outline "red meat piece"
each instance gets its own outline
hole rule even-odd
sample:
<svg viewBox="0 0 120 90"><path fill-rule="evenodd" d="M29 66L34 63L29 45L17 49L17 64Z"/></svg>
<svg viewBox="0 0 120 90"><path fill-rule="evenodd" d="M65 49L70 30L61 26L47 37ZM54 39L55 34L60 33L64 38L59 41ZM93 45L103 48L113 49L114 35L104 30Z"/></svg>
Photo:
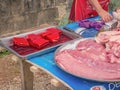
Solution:
<svg viewBox="0 0 120 90"><path fill-rule="evenodd" d="M29 46L29 44L27 40L27 39L20 37L14 37L13 40L14 45L21 46Z"/></svg>
<svg viewBox="0 0 120 90"><path fill-rule="evenodd" d="M61 34L63 32L59 29L55 28L47 28L49 29L45 29L47 30L39 35L42 36L44 38L45 38L50 35L54 33Z"/></svg>
<svg viewBox="0 0 120 90"><path fill-rule="evenodd" d="M48 35L47 34L46 39L50 40L50 42L55 42L59 41L60 37L61 36L57 33L53 33L53 34Z"/></svg>
<svg viewBox="0 0 120 90"><path fill-rule="evenodd" d="M41 39L42 37L38 35L34 34L29 34L27 37L28 40Z"/></svg>
<svg viewBox="0 0 120 90"><path fill-rule="evenodd" d="M35 47L39 49L45 46L49 43L49 41L44 39L34 39L36 40L29 41L31 46Z"/></svg>
<svg viewBox="0 0 120 90"><path fill-rule="evenodd" d="M48 28L47 31L52 33L56 33L61 34L62 32L60 29L56 28Z"/></svg>
<svg viewBox="0 0 120 90"><path fill-rule="evenodd" d="M41 33L40 36L43 36L41 37L46 38L46 36L51 34L53 32L44 31L46 32Z"/></svg>
<svg viewBox="0 0 120 90"><path fill-rule="evenodd" d="M43 38L38 35L32 34L30 34L29 33L28 38L30 45L39 49L45 46L49 43L49 40L47 40Z"/></svg>

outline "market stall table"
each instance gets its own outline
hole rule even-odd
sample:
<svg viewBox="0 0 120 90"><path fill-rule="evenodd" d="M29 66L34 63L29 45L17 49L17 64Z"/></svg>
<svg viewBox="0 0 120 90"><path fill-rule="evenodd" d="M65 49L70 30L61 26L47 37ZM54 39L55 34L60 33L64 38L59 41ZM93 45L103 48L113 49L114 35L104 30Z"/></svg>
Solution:
<svg viewBox="0 0 120 90"><path fill-rule="evenodd" d="M36 56L38 57L28 59L28 62L36 65L40 68L46 69L47 71L48 72L55 76L59 79L66 83L69 86L74 90L91 90L89 89L93 90L91 88L95 86L99 86L103 88L99 90L120 90L120 82L101 82L93 81L77 77L74 76L67 73L62 70L57 66L56 65L54 59L54 57L55 51L52 51L52 52L45 54L41 56ZM88 28L84 34L84 37L92 37L96 35L98 31L97 31L93 29L90 30L93 30L89 32L88 30ZM74 31L78 28L81 28L79 27L77 22L73 22L75 23L71 23L65 26L65 27L69 28L69 29ZM96 18L92 18L89 20L99 20L99 17L94 17ZM91 32L92 34L90 35L89 33ZM86 36L89 35L91 36ZM93 89L96 90L98 89ZM93 32L95 33L92 33Z"/></svg>
<svg viewBox="0 0 120 90"><path fill-rule="evenodd" d="M120 82L101 82L89 80L83 78L77 77L65 72L59 68L56 64L54 60L54 58L55 50L59 47L54 48L51 52L45 53L46 54L36 56L31 58L32 57L28 57L27 60L20 60L21 64L23 80L22 79L23 83L23 90L33 90L33 74L30 70L30 68L33 64L34 65L43 70L49 73L54 77L61 81L61 82L65 84L69 87L71 88L69 89L78 90L120 90ZM73 22L75 23L71 23L65 26L65 27L69 28L70 30L74 31L78 28L81 28L79 27L77 22ZM93 29L90 30L95 33L90 34L88 33L90 33L87 28L87 30L84 34L83 37L92 37L96 35L94 34L98 34L96 33L99 32ZM98 17L94 17L96 18L92 18L89 20L97 20L100 18ZM91 88L96 86L96 88L92 89ZM64 26L62 27L63 29L64 27ZM91 36L86 36L89 35ZM100 88L102 89L97 89Z"/></svg>

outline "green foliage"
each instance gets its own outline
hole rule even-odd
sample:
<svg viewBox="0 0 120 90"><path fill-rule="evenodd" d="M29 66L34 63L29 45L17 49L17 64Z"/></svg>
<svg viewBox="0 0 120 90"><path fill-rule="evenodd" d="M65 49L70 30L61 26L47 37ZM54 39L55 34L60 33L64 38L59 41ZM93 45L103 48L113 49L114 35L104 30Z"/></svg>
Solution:
<svg viewBox="0 0 120 90"><path fill-rule="evenodd" d="M63 26L69 23L68 16L69 18L69 13L68 13L64 15L62 19L62 21L61 19L58 25L59 26Z"/></svg>
<svg viewBox="0 0 120 90"><path fill-rule="evenodd" d="M10 52L8 50L4 49L0 51L0 57L2 57L6 55L10 54Z"/></svg>
<svg viewBox="0 0 120 90"><path fill-rule="evenodd" d="M109 7L110 12L111 11L115 10L116 7L120 6L120 0L111 0Z"/></svg>

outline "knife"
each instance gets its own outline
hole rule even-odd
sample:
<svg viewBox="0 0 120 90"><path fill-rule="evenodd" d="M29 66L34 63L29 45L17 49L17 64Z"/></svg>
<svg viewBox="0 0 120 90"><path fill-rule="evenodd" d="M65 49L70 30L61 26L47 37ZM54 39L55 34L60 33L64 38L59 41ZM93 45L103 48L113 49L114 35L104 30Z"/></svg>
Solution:
<svg viewBox="0 0 120 90"><path fill-rule="evenodd" d="M102 26L100 30L101 31L109 31L116 28L118 24L118 21L115 19L112 20L112 21L104 23L106 24Z"/></svg>

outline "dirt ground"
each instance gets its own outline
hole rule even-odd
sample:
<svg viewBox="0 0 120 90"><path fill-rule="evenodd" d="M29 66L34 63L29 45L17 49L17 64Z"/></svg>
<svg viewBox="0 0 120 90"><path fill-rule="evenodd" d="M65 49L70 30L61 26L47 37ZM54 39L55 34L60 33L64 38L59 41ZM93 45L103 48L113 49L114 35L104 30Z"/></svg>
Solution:
<svg viewBox="0 0 120 90"><path fill-rule="evenodd" d="M17 61L15 61L11 59L13 55L14 54L10 54L8 55L7 55L0 57L0 90L22 90L21 78L20 67L19 62ZM70 90L66 87L61 87L63 88L59 87L56 87L52 85L51 85L50 81L52 77L46 73L41 70L39 73L34 74L34 83L33 81L34 85L34 90Z"/></svg>
<svg viewBox="0 0 120 90"><path fill-rule="evenodd" d="M14 84L19 85L19 89L21 86L21 79L20 75L21 77L20 72L20 68L19 63L12 60L11 61L12 54L8 54L10 55L1 56L0 59L0 89L3 90L13 90L9 88L12 88L12 86L10 85ZM15 87L14 89L15 90Z"/></svg>
<svg viewBox="0 0 120 90"><path fill-rule="evenodd" d="M0 82L7 81L8 81L14 78L15 77L21 76L20 75L20 70L19 63L12 60L10 60L12 55L12 54L8 55L7 55L0 58Z"/></svg>

